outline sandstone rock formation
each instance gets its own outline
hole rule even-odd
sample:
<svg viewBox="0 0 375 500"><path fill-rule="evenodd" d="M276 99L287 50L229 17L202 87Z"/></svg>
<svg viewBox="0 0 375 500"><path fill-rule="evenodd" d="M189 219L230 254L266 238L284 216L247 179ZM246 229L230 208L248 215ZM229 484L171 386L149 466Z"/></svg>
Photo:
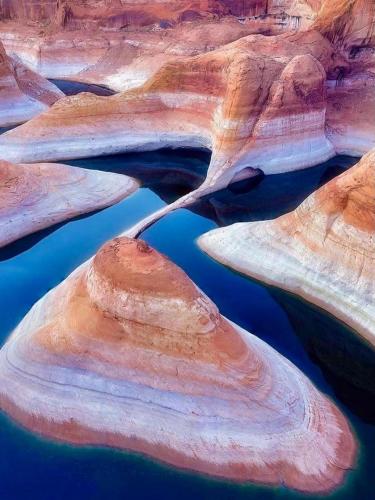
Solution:
<svg viewBox="0 0 375 500"><path fill-rule="evenodd" d="M66 165L54 164L17 165L0 160L0 247L4 246L21 237L78 215L109 206L124 198L134 191L138 185L136 181L126 176L92 170L87 170Z"/></svg>
<svg viewBox="0 0 375 500"><path fill-rule="evenodd" d="M316 389L298 369L262 341L221 316L214 304L191 282L181 269L142 241L118 237L103 246L92 260L83 265L36 304L14 332L0 353L0 399L2 408L28 428L68 442L104 444L143 452L173 465L238 480L283 485L308 492L328 491L341 483L347 469L353 465L356 445L346 420L333 404Z"/></svg>
<svg viewBox="0 0 375 500"><path fill-rule="evenodd" d="M335 1L325 1L314 25L326 38L332 42L337 52L343 55L347 63L339 70L337 79L327 81L328 102L327 109L327 135L339 154L354 154L360 156L372 148L368 145L374 144L375 128L375 63L374 55L375 45L375 2L371 0L339 0Z"/></svg>
<svg viewBox="0 0 375 500"><path fill-rule="evenodd" d="M60 98L65 95L54 85L25 67L18 58L8 58L0 41L0 127L5 127L15 125L26 121L45 110Z"/></svg>
<svg viewBox="0 0 375 500"><path fill-rule="evenodd" d="M266 173L276 173L314 165L340 153L362 155L375 145L375 122L372 118L375 111L375 64L372 56L374 16L373 8L365 9L369 25L360 29L346 12L359 12L362 0L345 0L331 3L309 2L309 8L319 10L313 29L273 36L251 35L240 38L248 29L233 19L221 20L219 29L216 24L194 24L187 29L179 26L166 35L155 32L136 32L128 39L120 38L103 52L98 46L97 39L92 40L91 58L98 61L79 72L81 81L106 83L113 87L133 89L111 98L102 98L84 95L60 101L50 112L3 137L0 142L6 159L13 161L41 161L164 147L208 147L213 153L205 189L224 187L244 168L262 169ZM65 61L63 53L66 49L63 42L59 61ZM282 8L293 8L285 2ZM126 41L127 51L122 49Z"/></svg>
<svg viewBox="0 0 375 500"><path fill-rule="evenodd" d="M326 309L352 327L371 344L375 346L375 150L372 150L354 167L328 183L308 198L293 212L271 221L235 224L229 227L215 230L201 237L198 242L202 249L221 262L241 272L290 291Z"/></svg>
<svg viewBox="0 0 375 500"><path fill-rule="evenodd" d="M265 37L260 35L248 36L209 53L168 63L140 88L110 97L101 97L85 94L60 100L50 111L3 136L0 141L4 157L12 161L28 161L53 160L138 150L149 150L164 147L210 147L213 153L206 185L216 189L227 184L245 167L260 168L267 174L307 167L323 161L336 154L334 148L325 135L325 121L326 107L325 88L326 74L334 75L341 61L328 41L317 32L311 32Z"/></svg>
<svg viewBox="0 0 375 500"><path fill-rule="evenodd" d="M101 28L116 29L148 27L152 25L169 25L186 21L195 21L205 17L221 17L226 16L247 17L273 15L280 14L301 17L311 17L320 8L321 0L307 0L303 1L287 0L163 0L154 1L124 0L66 0L0 0L0 19L17 21L31 24L36 23L40 26L49 26L56 29L96 29Z"/></svg>
<svg viewBox="0 0 375 500"><path fill-rule="evenodd" d="M91 83L100 83L122 90L144 83L162 64L179 55L194 55L208 51L252 33L277 34L287 31L302 29L312 24L316 16L317 2L298 0L272 0L175 1L141 2L133 1L81 2L76 0L62 2L43 0L37 2L14 2L7 0L6 5L0 1L0 35L9 53L18 55L30 68L48 78L61 78L68 77Z"/></svg>

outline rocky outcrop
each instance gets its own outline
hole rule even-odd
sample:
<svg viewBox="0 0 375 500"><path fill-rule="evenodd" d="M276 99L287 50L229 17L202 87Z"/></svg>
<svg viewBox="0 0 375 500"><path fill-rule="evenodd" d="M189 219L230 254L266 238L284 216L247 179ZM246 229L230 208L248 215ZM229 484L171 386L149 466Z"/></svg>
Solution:
<svg viewBox="0 0 375 500"><path fill-rule="evenodd" d="M333 404L316 389L298 369L262 341L221 316L214 304L191 282L181 269L140 240L117 238L103 246L94 258L77 269L68 279L38 302L14 332L0 353L1 407L31 430L72 443L92 443L136 450L176 466L233 479L286 486L309 492L328 491L341 483L347 469L353 465L356 445L346 420Z"/></svg>
<svg viewBox="0 0 375 500"><path fill-rule="evenodd" d="M226 186L244 167L261 168L266 173L276 173L314 165L336 154L325 133L326 98L325 93L326 73L333 74L340 63L329 43L317 31L268 37L258 35L246 37L209 53L168 63L140 88L110 97L99 97L87 94L60 100L51 110L25 125L2 136L0 143L5 158L14 161L33 161L62 159L128 151L157 149L163 147L210 147L213 153L206 184L211 189Z"/></svg>
<svg viewBox="0 0 375 500"><path fill-rule="evenodd" d="M219 261L243 273L295 293L327 310L352 327L371 344L375 344L375 150L371 150L357 165L324 186L308 198L293 212L272 221L235 224L229 227L215 230L201 237L199 241L201 248Z"/></svg>
<svg viewBox="0 0 375 500"><path fill-rule="evenodd" d="M54 164L17 165L0 160L0 248L26 235L81 214L109 206L131 194L138 186L136 181L126 176L72 167L66 165Z"/></svg>
<svg viewBox="0 0 375 500"><path fill-rule="evenodd" d="M26 121L45 110L51 105L64 95L57 87L40 76L25 67L18 58L9 58L0 41L0 127L5 127L15 125Z"/></svg>
<svg viewBox="0 0 375 500"><path fill-rule="evenodd" d="M282 0L212 1L160 1L156 2L118 1L96 2L64 1L14 2L7 0L6 6L0 2L0 36L10 54L16 53L26 65L47 78L73 78L84 82L105 84L116 90L123 90L142 84L164 63L179 55L194 55L212 50L246 35L260 33L271 35L303 29L311 25L315 18L316 7L309 1Z"/></svg>

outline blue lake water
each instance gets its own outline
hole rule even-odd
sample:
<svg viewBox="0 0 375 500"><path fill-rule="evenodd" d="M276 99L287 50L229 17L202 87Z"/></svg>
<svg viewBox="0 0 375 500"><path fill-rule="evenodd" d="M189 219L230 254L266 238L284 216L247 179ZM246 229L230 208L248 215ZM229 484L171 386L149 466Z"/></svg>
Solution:
<svg viewBox="0 0 375 500"><path fill-rule="evenodd" d="M100 96L105 96L112 95L115 93L108 88L100 85L83 83L75 81L68 80L54 79L49 80L54 84L63 92L67 95L75 95L81 92L90 92Z"/></svg>
<svg viewBox="0 0 375 500"><path fill-rule="evenodd" d="M344 486L328 498L341 499L374 499L375 485L375 357L373 351L356 339L350 330L323 312L291 295L241 276L220 265L201 252L194 242L199 235L217 226L240 220L254 220L271 218L292 209L313 190L355 162L342 156L313 169L287 174L266 177L250 186L241 184L206 198L189 209L179 210L169 215L144 232L141 237L181 266L189 275L218 306L223 314L266 341L291 360L324 392L328 394L348 417L360 442L360 460ZM286 489L234 484L176 470L135 454L95 447L75 447L46 440L30 433L0 414L0 499L70 500L165 499L294 499L307 497ZM62 281L71 271L95 252L102 243L126 229L145 216L197 186L204 176L209 158L208 153L189 151L160 151L160 152L88 159L68 162L73 165L125 173L139 178L144 186L129 198L112 207L77 219L25 238L0 251L0 339L2 343L34 303L50 289Z"/></svg>

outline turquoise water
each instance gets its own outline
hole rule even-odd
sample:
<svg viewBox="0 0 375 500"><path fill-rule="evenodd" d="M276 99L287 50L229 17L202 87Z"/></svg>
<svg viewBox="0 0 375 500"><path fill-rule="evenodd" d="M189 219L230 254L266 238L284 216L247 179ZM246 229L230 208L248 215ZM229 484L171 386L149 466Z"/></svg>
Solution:
<svg viewBox="0 0 375 500"><path fill-rule="evenodd" d="M195 243L197 236L221 224L227 224L236 220L254 220L272 217L291 209L318 186L354 162L347 158L336 158L327 164L301 172L267 177L251 188L240 185L208 197L189 210L180 210L169 215L144 232L142 238L174 260L216 303L223 314L263 339L291 360L324 392L333 398L349 419L358 437L361 447L360 462L343 487L329 498L342 499L373 499L375 488L374 466L375 462L375 358L373 352L356 339L352 332L323 312L279 290L267 287L234 273L210 259L199 250ZM73 500L136 499L294 499L306 497L288 490L247 485L241 486L173 469L137 455L103 448L75 447L43 439L22 429L4 415L0 415L0 498L7 500L19 499L56 500L69 498ZM78 265L94 253L103 242L118 234L148 214L196 186L204 176L209 157L205 152L162 151L154 153L88 159L68 163L94 168L131 174L141 179L144 187L127 199L112 207L66 223L23 239L0 251L0 338L2 343L35 301L60 282Z"/></svg>

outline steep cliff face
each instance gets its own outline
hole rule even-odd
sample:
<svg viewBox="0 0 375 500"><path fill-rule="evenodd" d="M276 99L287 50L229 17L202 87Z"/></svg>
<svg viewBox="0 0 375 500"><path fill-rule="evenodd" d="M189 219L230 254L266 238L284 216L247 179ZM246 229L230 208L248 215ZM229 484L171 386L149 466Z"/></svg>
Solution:
<svg viewBox="0 0 375 500"><path fill-rule="evenodd" d="M220 0L216 1L210 0L163 0L156 2L148 2L133 0L41 0L0 0L0 15L2 19L14 19L22 21L35 21L42 24L56 22L65 28L101 26L112 28L119 28L131 25L136 26L149 25L162 20L175 22L187 20L193 20L206 15L232 15L239 16L262 15L267 13L267 0Z"/></svg>
<svg viewBox="0 0 375 500"><path fill-rule="evenodd" d="M75 271L68 279L37 303L16 330L0 353L0 405L29 429L69 442L103 444L142 452L176 466L242 481L252 481L285 486L309 492L329 491L339 485L354 461L356 445L345 418L331 402L319 392L298 369L259 339L222 317L216 307L179 268L144 242L122 237L105 244L94 258Z"/></svg>
<svg viewBox="0 0 375 500"><path fill-rule="evenodd" d="M109 28L114 29L147 26L157 23L177 23L187 21L195 21L203 17L225 16L248 17L285 14L295 17L312 17L321 3L317 0L216 0L160 0L156 2L149 1L123 0L0 0L0 18L5 19L17 20L23 22L36 22L43 26L49 24L66 29L93 28Z"/></svg>
<svg viewBox="0 0 375 500"><path fill-rule="evenodd" d="M351 326L374 346L375 343L375 149L362 158L357 165L327 184L308 198L294 212L272 221L237 224L226 228L215 230L199 239L200 246L208 253L221 262L239 271L295 293L326 309Z"/></svg>
<svg viewBox="0 0 375 500"><path fill-rule="evenodd" d="M138 186L136 181L126 176L77 168L58 164L36 164L30 165L14 164L0 160L0 248L26 235L81 214L102 208L113 204L132 193Z"/></svg>

